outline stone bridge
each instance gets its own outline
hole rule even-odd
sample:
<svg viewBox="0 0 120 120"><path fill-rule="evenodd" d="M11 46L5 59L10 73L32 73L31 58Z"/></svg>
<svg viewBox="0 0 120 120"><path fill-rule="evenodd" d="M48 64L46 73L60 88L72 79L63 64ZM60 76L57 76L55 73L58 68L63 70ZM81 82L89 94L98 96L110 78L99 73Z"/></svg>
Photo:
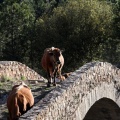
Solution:
<svg viewBox="0 0 120 120"><path fill-rule="evenodd" d="M120 120L120 81L120 69L119 69L111 64L106 62L92 62L84 65L74 72L63 82L49 93L37 103L28 111L23 115L20 118L20 120Z"/></svg>
<svg viewBox="0 0 120 120"><path fill-rule="evenodd" d="M115 120L120 120L120 96L119 98L120 92L120 88L119 84L120 78L120 69L117 68L109 63L105 62L94 62L92 63L88 63L81 67L77 70L59 86L57 87L43 98L43 99L36 104L35 103L34 107L21 117L20 120L26 120L24 119L33 120L99 120L97 119L104 120L105 119L102 119L103 115L106 119L105 120Z"/></svg>
<svg viewBox="0 0 120 120"><path fill-rule="evenodd" d="M2 77L7 79L11 79L20 80L20 79L24 80L28 79L26 80L38 80L43 81L47 80L45 79L36 72L24 64L20 63L21 62L11 61L0 61L0 78L2 78Z"/></svg>

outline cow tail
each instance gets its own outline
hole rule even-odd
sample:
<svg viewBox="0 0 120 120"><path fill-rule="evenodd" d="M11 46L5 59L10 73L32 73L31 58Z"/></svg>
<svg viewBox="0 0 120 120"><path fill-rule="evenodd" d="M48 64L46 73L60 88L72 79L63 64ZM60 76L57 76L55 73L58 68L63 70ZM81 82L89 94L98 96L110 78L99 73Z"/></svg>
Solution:
<svg viewBox="0 0 120 120"><path fill-rule="evenodd" d="M23 94L23 111L25 112L27 109L27 105L26 107L27 103L27 100L25 96Z"/></svg>

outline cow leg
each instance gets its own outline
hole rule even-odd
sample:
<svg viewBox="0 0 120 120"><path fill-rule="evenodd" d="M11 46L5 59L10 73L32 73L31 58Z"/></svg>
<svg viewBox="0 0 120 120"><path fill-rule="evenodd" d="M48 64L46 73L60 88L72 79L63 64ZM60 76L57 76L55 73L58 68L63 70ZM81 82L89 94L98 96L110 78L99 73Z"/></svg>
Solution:
<svg viewBox="0 0 120 120"><path fill-rule="evenodd" d="M54 76L53 86L56 86L55 78Z"/></svg>
<svg viewBox="0 0 120 120"><path fill-rule="evenodd" d="M54 76L53 80L54 78L53 85L54 86L56 86L56 81L55 80L57 72L58 71L55 71Z"/></svg>
<svg viewBox="0 0 120 120"><path fill-rule="evenodd" d="M51 83L52 79L48 70L48 80L47 87L51 87Z"/></svg>
<svg viewBox="0 0 120 120"><path fill-rule="evenodd" d="M11 111L14 111L11 116L11 119L14 120L18 120L18 118L21 114L19 111L19 106L17 105L15 105L13 110Z"/></svg>
<svg viewBox="0 0 120 120"><path fill-rule="evenodd" d="M62 77L61 70L61 63L57 72L60 79L60 81L62 81Z"/></svg>
<svg viewBox="0 0 120 120"><path fill-rule="evenodd" d="M58 74L61 81L62 81L61 76L62 76L61 73L61 69L59 69Z"/></svg>
<svg viewBox="0 0 120 120"><path fill-rule="evenodd" d="M52 79L51 76L48 80L47 87L51 87L51 83Z"/></svg>
<svg viewBox="0 0 120 120"><path fill-rule="evenodd" d="M9 117L8 115L7 120L11 120L12 118L12 114L10 110L8 110L9 112Z"/></svg>
<svg viewBox="0 0 120 120"><path fill-rule="evenodd" d="M25 112L27 110L27 106L25 105L27 105L27 101L24 95L23 97L23 111Z"/></svg>

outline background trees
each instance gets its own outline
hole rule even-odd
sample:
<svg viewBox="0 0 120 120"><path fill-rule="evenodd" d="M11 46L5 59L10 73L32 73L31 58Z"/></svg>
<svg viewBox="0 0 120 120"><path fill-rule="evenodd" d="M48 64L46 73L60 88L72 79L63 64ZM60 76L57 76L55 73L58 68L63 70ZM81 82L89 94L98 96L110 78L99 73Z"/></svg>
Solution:
<svg viewBox="0 0 120 120"><path fill-rule="evenodd" d="M53 46L57 46L61 48L65 48L65 53L63 53L66 59L66 69L73 69L78 67L82 65L83 63L88 62L94 60L102 59L101 53L103 48L102 49L103 45L112 34L112 28L111 30L113 16L112 7L105 2L100 2L96 0L90 1L88 0L84 1L80 0L74 1L70 0L68 3L58 7L53 10L53 14L51 16L47 15L46 16L41 18L44 22L45 27L47 27L45 31L44 30L45 36L43 41L46 42L44 45L49 47L53 45ZM49 44L47 44L47 41L49 41Z"/></svg>
<svg viewBox="0 0 120 120"><path fill-rule="evenodd" d="M105 45L104 51L103 54L103 59L114 64L117 64L120 68L120 33L119 35L120 31L120 0L115 0L110 2L114 3L113 4L113 13L114 11L113 23L112 30L113 28L113 33L111 37L112 38L109 38Z"/></svg>
<svg viewBox="0 0 120 120"><path fill-rule="evenodd" d="M30 39L31 38L27 38L29 33L32 26L32 24L34 20L34 11L31 6L31 5L26 2L21 2L18 0L14 1L5 0L1 5L1 9L0 20L1 28L0 32L1 36L1 43L4 48L2 48L2 59L9 60L16 60L21 61L25 59L22 57L27 55L28 47L28 43Z"/></svg>
<svg viewBox="0 0 120 120"><path fill-rule="evenodd" d="M113 2L108 0L64 0L15 0L11 1L5 0L0 3L0 26L1 24L0 31L0 60L16 60L26 64L42 74L42 69L40 63L41 58L43 52L45 48L53 46L66 49L63 54L65 58L65 62L64 71L72 71L76 69L85 63L90 61L97 60L108 61L114 64L118 64L120 59L120 38L119 34L120 30L119 23L120 25L120 0L117 0Z"/></svg>

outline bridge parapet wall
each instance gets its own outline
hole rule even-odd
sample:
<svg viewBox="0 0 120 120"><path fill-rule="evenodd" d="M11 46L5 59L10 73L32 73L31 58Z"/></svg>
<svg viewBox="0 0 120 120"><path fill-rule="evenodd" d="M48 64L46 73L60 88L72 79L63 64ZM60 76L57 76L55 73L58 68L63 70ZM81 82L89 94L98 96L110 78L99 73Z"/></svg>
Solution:
<svg viewBox="0 0 120 120"><path fill-rule="evenodd" d="M77 70L60 85L62 86L58 86L52 91L44 98L36 104L35 104L33 108L27 112L27 113L20 117L20 120L26 120L24 119L35 120L83 120L84 117L89 108L91 107L94 102L102 97L109 97L115 101L115 92L119 89L120 73L120 69L117 68L109 63L105 62L95 62L91 63L88 63L81 67ZM100 89L100 94L99 92Z"/></svg>
<svg viewBox="0 0 120 120"><path fill-rule="evenodd" d="M36 72L24 64L21 63L16 61L0 61L0 80L3 76L4 77L8 79L12 79L19 80L23 79L34 80L42 80L42 81L45 79Z"/></svg>

